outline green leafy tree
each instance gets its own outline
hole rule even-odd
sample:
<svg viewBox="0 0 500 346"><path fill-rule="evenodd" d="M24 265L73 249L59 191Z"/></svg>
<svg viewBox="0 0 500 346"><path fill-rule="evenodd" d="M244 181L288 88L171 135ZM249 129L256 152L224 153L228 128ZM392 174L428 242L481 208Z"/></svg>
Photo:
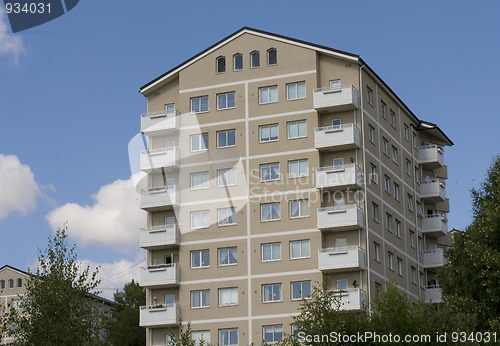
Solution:
<svg viewBox="0 0 500 346"><path fill-rule="evenodd" d="M117 291L114 295L114 300L116 305L111 318L106 321L106 328L108 335L108 340L112 345L121 346L138 346L146 344L146 333L145 328L139 326L139 315L140 307L146 304L146 294L144 288L140 287L139 283L133 280L125 284L122 291Z"/></svg>
<svg viewBox="0 0 500 346"><path fill-rule="evenodd" d="M94 291L99 283L97 277L98 269L92 272L89 266L83 267L77 261L76 249L74 245L69 249L67 238L66 227L56 232L53 238L49 238L48 246L44 252L39 250L38 260L39 264L36 274L30 276L26 282L26 294L22 299L19 311L10 307L7 314L3 316L2 321L3 331L15 338L17 345L94 345L102 343L101 330L102 319L99 310L96 306L97 302L90 293Z"/></svg>
<svg viewBox="0 0 500 346"><path fill-rule="evenodd" d="M170 340L167 345L170 346L211 346L207 341L201 340L197 342L192 339L192 331L190 322L183 324L181 319L178 323L178 335L173 331L171 331L170 336Z"/></svg>
<svg viewBox="0 0 500 346"><path fill-rule="evenodd" d="M485 180L479 188L471 191L472 199L473 221L467 228L465 232L454 232L452 246L446 254L450 262L439 271L438 276L444 299L451 308L466 314L470 317L476 331L498 331L500 327L500 156L497 155L488 171Z"/></svg>

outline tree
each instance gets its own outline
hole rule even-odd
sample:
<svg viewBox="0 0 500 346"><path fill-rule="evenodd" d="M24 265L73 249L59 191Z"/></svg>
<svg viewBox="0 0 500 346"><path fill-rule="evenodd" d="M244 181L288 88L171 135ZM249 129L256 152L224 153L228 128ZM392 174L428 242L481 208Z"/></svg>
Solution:
<svg viewBox="0 0 500 346"><path fill-rule="evenodd" d="M112 318L106 321L106 329L108 333L108 340L112 345L127 346L137 346L146 344L146 333L145 328L139 326L139 313L140 307L146 304L146 294L144 289L139 284L133 280L125 284L122 291L117 291L114 295L114 300L116 304L115 310L112 314Z"/></svg>
<svg viewBox="0 0 500 346"><path fill-rule="evenodd" d="M437 273L444 300L456 311L461 311L468 314L475 323L475 331L498 331L500 327L500 156L497 156L488 170L485 181L481 183L480 188L471 190L472 199L473 221L467 228L465 232L454 232L452 246L446 254L450 262Z"/></svg>
<svg viewBox="0 0 500 346"><path fill-rule="evenodd" d="M77 262L76 245L68 249L67 226L56 232L53 238L49 237L48 245L45 251L39 251L37 272L26 280L26 293L21 301L20 310L10 308L8 312L2 319L2 324L4 331L16 339L16 345L94 345L99 344L101 339L101 325L102 319L99 311L96 307L97 302L91 294L100 282L97 278L98 269L92 272L89 267L83 267Z"/></svg>

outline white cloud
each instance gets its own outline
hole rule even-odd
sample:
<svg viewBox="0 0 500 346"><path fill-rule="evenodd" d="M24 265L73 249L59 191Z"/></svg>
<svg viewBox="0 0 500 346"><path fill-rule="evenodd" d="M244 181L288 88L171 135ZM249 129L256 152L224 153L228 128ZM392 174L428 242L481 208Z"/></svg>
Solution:
<svg viewBox="0 0 500 346"><path fill-rule="evenodd" d="M16 63L19 61L19 56L25 49L23 45L21 37L10 33L8 28L7 19L4 15L4 11L0 8L0 55L11 55Z"/></svg>
<svg viewBox="0 0 500 346"><path fill-rule="evenodd" d="M25 216L28 211L32 210L36 207L37 197L41 196L41 191L39 186L34 179L34 175L28 165L22 164L16 156L12 155L7 155L0 154L0 220L5 219L10 212L18 212Z"/></svg>
<svg viewBox="0 0 500 346"><path fill-rule="evenodd" d="M98 244L110 247L118 251L127 252L139 246L139 236L140 228L146 224L146 215L140 208L140 196L136 191L131 177L129 180L117 180L110 184L101 187L93 197L96 202L92 206L69 203L55 209L46 216L53 231L61 227L67 220L68 224L68 234L82 245Z"/></svg>

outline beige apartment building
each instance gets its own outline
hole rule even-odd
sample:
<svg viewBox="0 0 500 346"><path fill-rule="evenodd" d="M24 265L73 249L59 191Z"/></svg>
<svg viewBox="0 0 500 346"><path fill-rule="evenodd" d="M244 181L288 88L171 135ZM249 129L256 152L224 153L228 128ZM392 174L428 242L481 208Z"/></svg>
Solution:
<svg viewBox="0 0 500 346"><path fill-rule="evenodd" d="M140 324L147 328L147 345L165 345L179 318L191 322L193 337L221 345L245 345L279 341L285 333L291 333L293 319L303 298L308 298L313 287L319 284L326 272L331 290L342 292L342 310L356 310L370 306L386 279L392 280L412 298L440 302L439 284L434 278L435 268L444 264L443 249L449 244L446 214L449 210L446 188L447 168L444 162L444 147L454 144L438 126L418 119L381 78L357 55L282 36L245 27L143 86L140 91L147 99L147 113L141 115L141 132L147 137L147 150L140 155L141 170L147 174L141 194L141 208L148 212L147 227L141 231L140 244L147 252L147 266L141 269L140 284L147 289L147 306L140 308Z"/></svg>

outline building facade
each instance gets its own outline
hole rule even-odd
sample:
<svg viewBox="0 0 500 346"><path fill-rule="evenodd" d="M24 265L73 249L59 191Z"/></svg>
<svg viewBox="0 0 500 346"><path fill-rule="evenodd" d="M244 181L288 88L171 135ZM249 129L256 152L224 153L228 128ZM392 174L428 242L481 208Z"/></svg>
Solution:
<svg viewBox="0 0 500 346"><path fill-rule="evenodd" d="M357 55L249 28L243 28L145 85L139 90L147 99L147 112L141 116L141 132L147 137L147 150L141 153L141 170L147 174L142 183L141 208L147 212L147 228L141 231L141 247L147 250L147 266L141 269L141 285L147 289L147 305L140 310L141 326L147 327L147 345L165 345L179 318L191 322L194 337L222 345L243 345L281 340L283 333L292 333L292 316L296 314L302 298L307 298L326 272L332 290L342 292L342 309L355 310L370 306L385 280L391 279L412 298L440 302L440 290L433 271L445 261L442 251L448 244L446 214L449 210L445 182L447 175L443 148L454 143L434 124L419 120L374 71Z"/></svg>

